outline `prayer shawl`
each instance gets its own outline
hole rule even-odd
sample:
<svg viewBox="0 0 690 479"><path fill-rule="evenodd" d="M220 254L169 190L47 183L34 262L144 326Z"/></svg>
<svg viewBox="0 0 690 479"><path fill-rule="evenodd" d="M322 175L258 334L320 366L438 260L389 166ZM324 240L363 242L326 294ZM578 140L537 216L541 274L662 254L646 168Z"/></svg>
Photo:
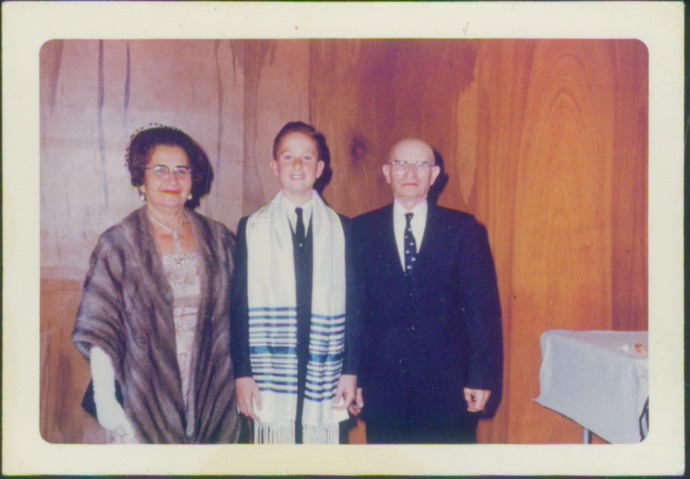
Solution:
<svg viewBox="0 0 690 479"><path fill-rule="evenodd" d="M296 350L297 343L296 286L291 228L283 203L282 191L267 205L249 217L247 225L248 269L249 341L252 373L261 395L262 410L255 410L261 421L255 425L255 443L294 443L295 418L297 402L298 360ZM314 255L311 327L302 425L304 443L338 443L339 422L348 418L347 412L334 410L332 403L341 373L345 338L345 239L340 218L314 191L311 223Z"/></svg>
<svg viewBox="0 0 690 479"><path fill-rule="evenodd" d="M188 210L184 212L191 226L199 256L201 293L190 382L195 422L193 434L186 436L186 417L176 350L173 310L173 293L165 275L163 265L154 240L152 226L143 206L101 236L92 256L72 337L75 347L88 359L91 346L99 346L110 356L123 396L123 407L141 441L147 443L221 443L236 442L239 433L230 353L229 292L234 266L233 259L234 239L224 226Z"/></svg>

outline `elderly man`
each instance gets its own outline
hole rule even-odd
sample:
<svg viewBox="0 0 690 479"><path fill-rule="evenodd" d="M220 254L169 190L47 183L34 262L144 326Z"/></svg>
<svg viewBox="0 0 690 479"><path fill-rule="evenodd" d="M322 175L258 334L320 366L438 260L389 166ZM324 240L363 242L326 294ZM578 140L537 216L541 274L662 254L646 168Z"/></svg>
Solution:
<svg viewBox="0 0 690 479"><path fill-rule="evenodd" d="M500 389L502 369L501 313L493 261L485 229L470 215L435 206L427 201L428 191L440 174L440 167L434 163L434 152L428 144L418 139L404 139L394 146L382 171L393 192L394 203L353 219L353 231L360 284L364 349L359 378L364 402L363 412L368 443L475 443L476 414L484 410L491 393ZM358 412L356 405L350 412Z"/></svg>

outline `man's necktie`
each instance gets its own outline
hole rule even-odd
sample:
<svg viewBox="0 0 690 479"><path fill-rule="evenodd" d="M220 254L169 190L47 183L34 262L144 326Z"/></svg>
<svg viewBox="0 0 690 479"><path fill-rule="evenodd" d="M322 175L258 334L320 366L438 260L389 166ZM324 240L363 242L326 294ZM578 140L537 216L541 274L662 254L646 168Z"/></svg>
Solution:
<svg viewBox="0 0 690 479"><path fill-rule="evenodd" d="M295 210L297 217L297 221L296 225L295 238L299 247L302 248L304 244L306 236L305 231L305 227L303 219L303 212L302 208L298 207Z"/></svg>
<svg viewBox="0 0 690 479"><path fill-rule="evenodd" d="M406 221L406 226L404 234L405 269L405 274L408 275L411 273L415 260L416 262L417 248L415 239L411 229L411 220L413 216L413 213L405 213Z"/></svg>

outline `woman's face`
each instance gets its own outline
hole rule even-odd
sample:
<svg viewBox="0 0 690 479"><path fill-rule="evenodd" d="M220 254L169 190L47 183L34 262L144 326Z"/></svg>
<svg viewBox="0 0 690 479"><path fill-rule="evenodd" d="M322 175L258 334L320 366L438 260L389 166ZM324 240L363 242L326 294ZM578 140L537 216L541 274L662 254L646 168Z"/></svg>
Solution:
<svg viewBox="0 0 690 479"><path fill-rule="evenodd" d="M153 151L148 162L141 191L146 195L146 199L148 206L161 211L175 211L183 208L192 189L192 176L188 157L183 149L177 146L157 145Z"/></svg>

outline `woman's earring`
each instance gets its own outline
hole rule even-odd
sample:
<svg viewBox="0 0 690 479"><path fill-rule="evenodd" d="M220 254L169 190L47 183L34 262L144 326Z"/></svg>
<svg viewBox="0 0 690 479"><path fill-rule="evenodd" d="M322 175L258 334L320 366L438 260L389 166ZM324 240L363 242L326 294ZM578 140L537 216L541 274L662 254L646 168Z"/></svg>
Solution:
<svg viewBox="0 0 690 479"><path fill-rule="evenodd" d="M193 199L193 195L194 194L190 193L187 198L188 200L192 200Z"/></svg>
<svg viewBox="0 0 690 479"><path fill-rule="evenodd" d="M139 191L139 197L141 201L146 201L146 197L145 193L140 190Z"/></svg>

